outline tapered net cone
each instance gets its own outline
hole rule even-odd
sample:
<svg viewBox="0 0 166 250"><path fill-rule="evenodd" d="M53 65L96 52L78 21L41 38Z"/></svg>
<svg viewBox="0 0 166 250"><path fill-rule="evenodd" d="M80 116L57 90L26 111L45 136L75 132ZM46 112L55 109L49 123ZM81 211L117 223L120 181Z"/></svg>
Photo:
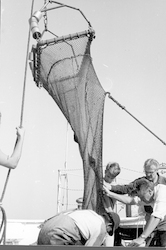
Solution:
<svg viewBox="0 0 166 250"><path fill-rule="evenodd" d="M99 213L103 210L102 199L102 183L103 179L102 160L103 110L104 110L105 92L100 83L94 69L90 53L90 49L93 38L93 33L85 32L72 37L71 35L66 38L56 39L40 43L33 49L34 55L34 67L33 72L34 78L38 85L42 85L55 101L70 124L74 133L74 140L78 144L83 163L84 177L83 209L91 209Z"/></svg>

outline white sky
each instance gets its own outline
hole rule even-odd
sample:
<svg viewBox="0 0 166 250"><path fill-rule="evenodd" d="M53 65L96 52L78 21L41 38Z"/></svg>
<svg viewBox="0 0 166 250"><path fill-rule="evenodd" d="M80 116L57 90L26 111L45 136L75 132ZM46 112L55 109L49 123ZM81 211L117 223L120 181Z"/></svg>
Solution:
<svg viewBox="0 0 166 250"><path fill-rule="evenodd" d="M106 91L110 91L114 98L164 141L166 141L166 105L165 101L166 83L166 0L64 0L63 3L79 8L91 23L96 33L96 39L92 42L91 53L98 78ZM58 169L64 169L66 142L66 131L67 123L58 107L44 89L37 88L32 78L31 72L28 66L23 123L26 133L22 157L16 170L12 170L4 199L4 205L8 219L44 219L56 214L57 191ZM29 28L28 21L31 9L31 1L20 0L14 1L2 0L0 59L0 111L2 115L0 134L0 146L3 151L8 154L12 152L15 141L15 127L20 124L20 118L26 54ZM155 158L161 163L166 161L166 147L125 112L109 99L106 98L104 115L103 152L103 165L110 161L118 161L122 168L121 177L127 182L136 178L136 173L123 170L126 168L141 172L144 161L148 158ZM59 36L82 31L87 29L87 23L78 11L63 8L49 12L48 17L48 28ZM77 145L73 140L73 134L69 128L67 163L68 170L82 168L82 164ZM74 173L69 184L73 188L78 189L82 188L82 179L80 173L70 171ZM0 186L2 190L8 169L2 168L0 172ZM35 0L34 12L43 6L44 0ZM30 49L37 42L31 37ZM80 193L71 195L76 198Z"/></svg>

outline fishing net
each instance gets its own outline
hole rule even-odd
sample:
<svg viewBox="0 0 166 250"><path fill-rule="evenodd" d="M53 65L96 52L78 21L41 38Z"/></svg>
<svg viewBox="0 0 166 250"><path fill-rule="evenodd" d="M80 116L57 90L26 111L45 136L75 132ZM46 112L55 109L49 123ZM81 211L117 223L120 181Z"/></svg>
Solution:
<svg viewBox="0 0 166 250"><path fill-rule="evenodd" d="M34 78L38 86L43 86L51 96L59 107L70 124L74 133L74 139L78 144L81 157L83 162L84 182L83 209L91 209L101 214L103 208L102 201L102 184L103 180L102 159L102 144L103 122L103 114L105 97L105 93L98 79L93 66L90 51L91 44L94 37L94 32L87 31L60 38L56 38L49 41L39 41L37 45L32 48L34 64L32 69Z"/></svg>

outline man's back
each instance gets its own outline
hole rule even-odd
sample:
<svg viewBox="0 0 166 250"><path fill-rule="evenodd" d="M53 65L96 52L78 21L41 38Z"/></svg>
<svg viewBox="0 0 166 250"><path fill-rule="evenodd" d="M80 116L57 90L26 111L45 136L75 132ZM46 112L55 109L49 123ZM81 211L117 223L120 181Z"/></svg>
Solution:
<svg viewBox="0 0 166 250"><path fill-rule="evenodd" d="M67 215L73 219L78 227L82 232L87 239L88 239L88 235L92 235L94 232L99 231L100 231L102 227L102 229L104 233L106 233L106 229L104 219L99 215L95 212L91 210L75 210L75 211L67 213L65 214Z"/></svg>

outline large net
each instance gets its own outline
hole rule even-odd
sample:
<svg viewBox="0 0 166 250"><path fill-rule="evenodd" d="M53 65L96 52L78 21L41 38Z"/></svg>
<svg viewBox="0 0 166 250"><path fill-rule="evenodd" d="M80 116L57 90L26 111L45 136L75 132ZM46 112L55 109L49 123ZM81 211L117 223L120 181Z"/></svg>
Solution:
<svg viewBox="0 0 166 250"><path fill-rule="evenodd" d="M74 139L78 144L81 157L83 162L84 182L83 209L91 209L101 214L103 208L102 201L102 183L103 179L102 158L103 111L104 111L105 92L98 79L93 66L90 51L91 43L94 37L94 32L87 31L81 33L51 40L38 42L37 46L33 48L34 60L34 67L33 72L34 78L38 86L43 86L55 101L70 124L74 133Z"/></svg>

